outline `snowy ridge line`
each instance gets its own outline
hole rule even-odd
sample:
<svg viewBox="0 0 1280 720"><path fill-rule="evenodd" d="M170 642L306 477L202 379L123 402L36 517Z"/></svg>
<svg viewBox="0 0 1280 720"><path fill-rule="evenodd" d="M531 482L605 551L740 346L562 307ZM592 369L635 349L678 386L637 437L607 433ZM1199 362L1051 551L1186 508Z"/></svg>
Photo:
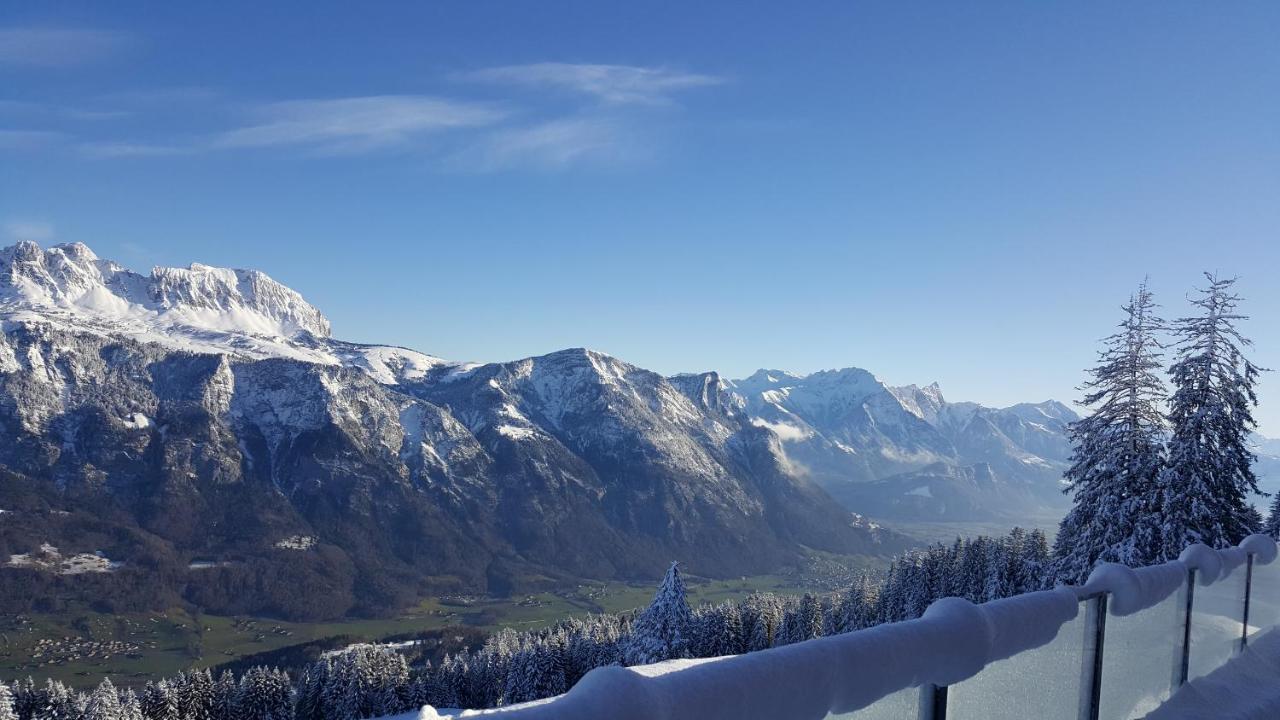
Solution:
<svg viewBox="0 0 1280 720"><path fill-rule="evenodd" d="M1153 606L1175 592L1194 567L1203 586L1225 577L1252 555L1256 564L1269 564L1277 558L1277 543L1266 535L1252 535L1235 548L1218 551L1199 544L1187 548L1178 560L1137 570L1109 563L1098 566L1084 585L1034 592L979 604L955 596L934 601L920 618L745 654L694 662L678 660L637 668L612 666L593 669L566 694L532 703L479 711L465 711L463 716L483 716L503 720L749 720L820 720L829 714L853 712L901 690L928 685L949 686L975 676L989 664L1050 643L1064 624L1076 618L1082 600L1107 592L1112 614L1125 615ZM422 708L421 720L440 718L430 706Z"/></svg>

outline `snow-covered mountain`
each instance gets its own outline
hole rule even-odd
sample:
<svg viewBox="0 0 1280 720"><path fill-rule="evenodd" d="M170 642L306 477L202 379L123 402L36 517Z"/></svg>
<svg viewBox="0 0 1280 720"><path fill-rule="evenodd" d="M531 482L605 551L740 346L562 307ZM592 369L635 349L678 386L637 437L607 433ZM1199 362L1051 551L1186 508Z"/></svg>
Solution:
<svg viewBox="0 0 1280 720"><path fill-rule="evenodd" d="M357 345L332 339L326 318L295 292L258 272L197 266L135 274L77 244L42 248L25 242L0 251L0 506L0 559L51 544L66 554L101 553L127 581L113 588L134 602L167 602L178 595L220 612L270 611L303 618L378 611L405 603L423 591L495 592L536 587L559 578L650 578L678 557L695 573L727 576L776 570L812 550L846 553L892 553L904 547L901 538L861 520L796 471L776 434L754 423L715 374L669 379L596 352L575 349L509 363L469 366L394 347ZM33 570L3 567L0 572L27 572L26 582L60 583ZM57 587L60 595L90 586Z"/></svg>
<svg viewBox="0 0 1280 720"><path fill-rule="evenodd" d="M381 383L419 377L443 360L401 348L357 345L331 339L329 320L293 290L256 270L237 270L194 264L187 268L155 267L149 275L137 274L109 260L100 259L86 246L79 243L56 245L45 250L31 241L0 249L0 316L13 321L35 321L47 326L153 343L175 350L233 355L250 359L289 358L329 365L352 365L367 368Z"/></svg>
<svg viewBox="0 0 1280 720"><path fill-rule="evenodd" d="M763 370L730 384L754 423L776 432L793 466L852 509L882 518L969 520L1058 513L1068 502L1062 494L1061 476L1070 453L1065 427L1077 417L1068 407L1054 401L992 409L972 403L947 403L938 385L890 387L865 370L851 368L799 376L776 370Z"/></svg>

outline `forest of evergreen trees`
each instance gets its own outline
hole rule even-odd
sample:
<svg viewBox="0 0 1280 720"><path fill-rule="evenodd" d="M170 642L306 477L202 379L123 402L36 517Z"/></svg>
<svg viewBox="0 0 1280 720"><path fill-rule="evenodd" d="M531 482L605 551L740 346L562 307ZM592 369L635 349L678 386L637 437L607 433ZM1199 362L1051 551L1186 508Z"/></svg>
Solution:
<svg viewBox="0 0 1280 720"><path fill-rule="evenodd" d="M593 668L609 665L638 665L676 658L711 657L749 652L919 616L935 598L957 595L979 602L1044 588L1053 583L1049 549L1044 533L1016 528L1004 538L979 537L913 551L894 560L882 580L863 573L842 592L791 597L759 592L738 601L690 608L678 567L673 563L650 606L639 613L602 614L570 619L545 630L519 632L509 629L493 634L480 649L446 656L440 663L410 666L403 654L373 645L358 645L303 668L295 679L279 668L254 668L237 677L228 671L215 676L208 670L193 670L136 690L116 688L108 678L90 693L76 692L53 680L40 686L29 679L0 687L0 720L354 720L402 712L422 706L486 708L541 698L564 692Z"/></svg>

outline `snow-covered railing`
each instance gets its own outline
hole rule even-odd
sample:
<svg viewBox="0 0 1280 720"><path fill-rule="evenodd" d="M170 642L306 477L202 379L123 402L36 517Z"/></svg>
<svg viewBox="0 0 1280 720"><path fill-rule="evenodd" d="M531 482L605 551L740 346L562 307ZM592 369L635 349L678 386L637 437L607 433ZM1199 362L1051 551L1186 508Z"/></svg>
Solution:
<svg viewBox="0 0 1280 720"><path fill-rule="evenodd" d="M1236 547L1218 551L1199 544L1186 549L1177 561L1140 569L1102 563L1081 587L1065 586L975 605L961 598L938 599L920 618L751 653L705 661L676 661L678 669L663 673L618 667L596 668L562 696L535 704L485 711L484 716L504 720L816 720L837 715L859 720L885 718L1068 718L1079 720L1140 717L1168 697L1178 686L1223 664L1255 634L1280 623L1280 567L1274 540L1255 534Z"/></svg>

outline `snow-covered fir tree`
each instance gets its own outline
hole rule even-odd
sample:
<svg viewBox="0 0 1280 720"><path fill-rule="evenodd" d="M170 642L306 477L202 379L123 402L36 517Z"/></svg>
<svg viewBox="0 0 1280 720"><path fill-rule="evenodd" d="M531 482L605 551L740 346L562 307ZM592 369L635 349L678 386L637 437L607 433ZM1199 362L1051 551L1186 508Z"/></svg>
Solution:
<svg viewBox="0 0 1280 720"><path fill-rule="evenodd" d="M691 611L687 600L685 588L676 562L672 562L652 602L635 621L627 648L627 665L647 664L686 656L691 627Z"/></svg>
<svg viewBox="0 0 1280 720"><path fill-rule="evenodd" d="M40 720L79 720L88 701L81 695L74 693L59 681L48 679L43 689L35 692L33 699L35 703L31 710L31 717Z"/></svg>
<svg viewBox="0 0 1280 720"><path fill-rule="evenodd" d="M149 720L180 720L178 701L167 680L161 680L155 683L149 682L145 685L141 698L141 704L143 715Z"/></svg>
<svg viewBox="0 0 1280 720"><path fill-rule="evenodd" d="M182 720L213 720L214 696L214 682L209 669L193 670L180 674L175 688L179 711Z"/></svg>
<svg viewBox="0 0 1280 720"><path fill-rule="evenodd" d="M37 688L32 678L28 676L25 680L15 682L12 693L14 710L19 720L29 720L34 716L37 709L44 706L46 698L44 691Z"/></svg>
<svg viewBox="0 0 1280 720"><path fill-rule="evenodd" d="M84 720L123 720L123 716L119 698L119 693L109 678L104 678L90 696L88 703L84 711Z"/></svg>
<svg viewBox="0 0 1280 720"><path fill-rule="evenodd" d="M140 701L138 695L131 689L127 688L119 691L120 717L124 720L144 720Z"/></svg>
<svg viewBox="0 0 1280 720"><path fill-rule="evenodd" d="M1174 388L1169 411L1170 434L1167 466L1160 477L1164 518L1160 548L1151 561L1173 560L1189 544L1201 542L1218 549L1236 544L1254 530L1255 517L1246 498L1259 490L1252 467L1255 457L1248 443L1256 424L1251 412L1258 402L1255 389L1261 369L1244 356L1244 350L1252 344L1235 326L1248 317L1236 312L1240 299L1232 290L1235 279L1225 279L1206 273L1208 284L1192 301L1199 314L1177 320L1172 328L1177 341L1176 360L1170 370Z"/></svg>
<svg viewBox="0 0 1280 720"><path fill-rule="evenodd" d="M543 642L531 646L519 652L512 658L506 684L505 699L507 703L516 703L553 696L565 692L564 664L562 651L555 643Z"/></svg>
<svg viewBox="0 0 1280 720"><path fill-rule="evenodd" d="M17 716L14 704L14 697L8 685L0 681L0 720L17 720Z"/></svg>
<svg viewBox="0 0 1280 720"><path fill-rule="evenodd" d="M1280 493L1276 493L1271 502L1268 515L1259 531L1267 534L1276 539L1280 539Z"/></svg>
<svg viewBox="0 0 1280 720"><path fill-rule="evenodd" d="M1123 309L1125 316L1117 332L1105 339L1097 365L1089 371L1090 379L1081 387L1086 392L1081 404L1092 409L1091 414L1069 426L1073 446L1072 463L1064 476L1075 503L1061 523L1055 545L1058 578L1068 582L1082 582L1099 560L1135 566L1149 564L1160 555L1162 506L1159 479L1165 460L1164 440L1166 428L1161 406L1166 392L1161 376L1163 345L1158 336L1165 324L1156 314L1156 304L1144 281Z"/></svg>
<svg viewBox="0 0 1280 720"><path fill-rule="evenodd" d="M323 720L322 690L325 675L323 671L325 665L320 662L304 669L300 674L297 684L295 698L295 720ZM425 704L425 700L417 704Z"/></svg>
<svg viewBox="0 0 1280 720"><path fill-rule="evenodd" d="M240 680L236 703L236 714L239 720L293 720L293 689L287 674L280 670L263 667L255 667L246 673Z"/></svg>
<svg viewBox="0 0 1280 720"><path fill-rule="evenodd" d="M224 670L214 683L212 695L213 699L211 711L214 720L236 720L235 713L235 702L238 691L238 684L231 672Z"/></svg>

